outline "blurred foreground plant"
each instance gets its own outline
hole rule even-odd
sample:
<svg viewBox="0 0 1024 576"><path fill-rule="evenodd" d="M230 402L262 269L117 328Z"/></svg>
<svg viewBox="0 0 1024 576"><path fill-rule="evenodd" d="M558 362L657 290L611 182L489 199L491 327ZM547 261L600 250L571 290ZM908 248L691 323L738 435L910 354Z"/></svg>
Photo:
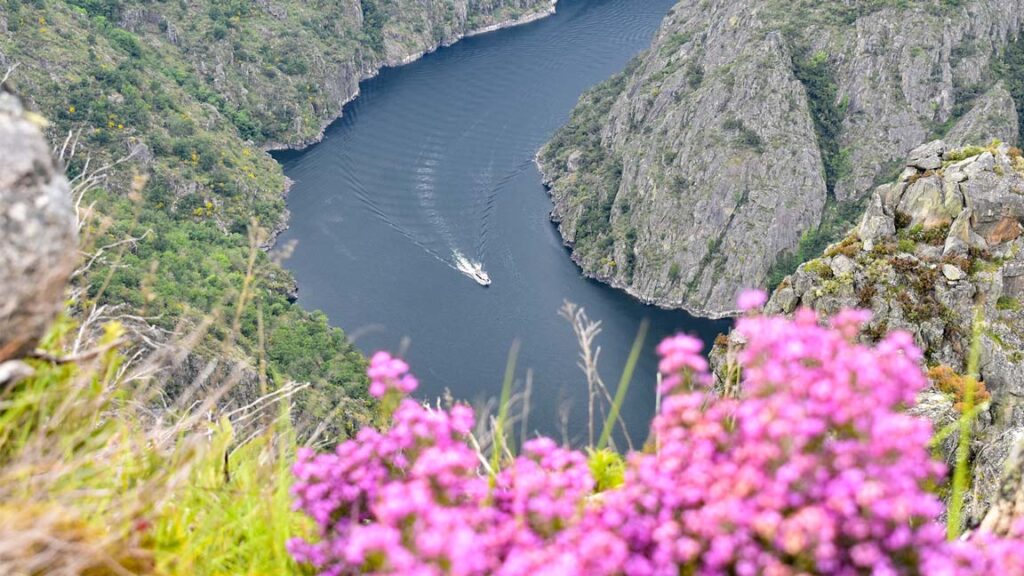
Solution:
<svg viewBox="0 0 1024 576"><path fill-rule="evenodd" d="M1005 538L979 532L967 541L948 542L938 518L944 507L928 488L944 480L944 466L930 457L931 424L906 412L927 382L918 363L921 355L908 334L895 332L871 348L855 342L868 313L845 310L824 326L813 312L804 310L792 320L752 314L739 320L736 329L748 342L738 354L740 397L714 395L699 341L680 334L660 345L663 402L652 428L656 449L628 454L620 480L615 459L597 450L588 458L542 437L526 443L519 457L508 457L497 467L471 447L472 411L463 405L436 411L407 398L399 400L388 429L367 429L329 454L301 451L296 466L295 504L318 524L318 537L293 539L288 546L297 559L325 574L913 574L1024 574L1024 525ZM376 390L407 393L413 381L405 364L379 353L370 372ZM747 295L743 308L757 308L764 299Z"/></svg>

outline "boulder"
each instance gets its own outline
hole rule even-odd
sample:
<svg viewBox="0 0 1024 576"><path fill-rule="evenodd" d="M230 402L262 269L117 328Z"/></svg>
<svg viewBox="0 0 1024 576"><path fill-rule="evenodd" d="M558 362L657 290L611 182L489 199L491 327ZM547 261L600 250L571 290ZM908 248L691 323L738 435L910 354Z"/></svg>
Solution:
<svg viewBox="0 0 1024 576"><path fill-rule="evenodd" d="M920 178L909 186L901 198L896 210L909 216L911 226L920 225L927 229L943 226L950 224L959 211L951 213L946 203L942 179L935 175Z"/></svg>
<svg viewBox="0 0 1024 576"><path fill-rule="evenodd" d="M76 221L67 180L52 159L50 149L38 126L23 109L18 99L11 94L0 92L0 295L0 362L18 357L32 350L62 307L66 285L77 261Z"/></svg>
<svg viewBox="0 0 1024 576"><path fill-rule="evenodd" d="M883 194L889 190L882 191L881 186L872 197L857 230L858 237L863 241L865 250L871 250L875 242L882 239L895 237L896 232L893 216L886 214L883 205Z"/></svg>
<svg viewBox="0 0 1024 576"><path fill-rule="evenodd" d="M832 259L830 266L833 274L838 277L852 275L856 268L856 263L851 259L841 254L839 254Z"/></svg>
<svg viewBox="0 0 1024 576"><path fill-rule="evenodd" d="M987 247L984 239L971 228L972 209L968 208L964 208L951 225L946 238L943 251L943 256L956 255L968 255L970 248L983 249Z"/></svg>
<svg viewBox="0 0 1024 576"><path fill-rule="evenodd" d="M922 170L936 170L942 166L942 157L946 149L945 143L941 140L936 140L913 149L908 155L907 165Z"/></svg>
<svg viewBox="0 0 1024 576"><path fill-rule="evenodd" d="M953 265L949 264L944 264L942 267L942 271L943 275L947 280L954 281L958 281L964 278L965 276L964 272L957 267Z"/></svg>
<svg viewBox="0 0 1024 576"><path fill-rule="evenodd" d="M1021 235L1021 224L1024 220L1024 196L1018 194L1013 184L1016 178L1009 178L999 174L993 170L979 171L973 174L971 168L980 165L990 165L994 168L994 159L987 151L983 156L988 155L988 161L983 164L982 158L965 169L968 174L968 179L960 184L967 206L973 210L970 226L992 246L1013 240Z"/></svg>

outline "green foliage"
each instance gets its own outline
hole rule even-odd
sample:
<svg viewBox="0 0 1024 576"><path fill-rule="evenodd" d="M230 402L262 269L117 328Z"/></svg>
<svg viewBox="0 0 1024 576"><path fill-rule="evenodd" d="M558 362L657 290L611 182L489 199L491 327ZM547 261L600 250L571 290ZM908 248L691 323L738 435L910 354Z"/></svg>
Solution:
<svg viewBox="0 0 1024 576"><path fill-rule="evenodd" d="M157 517L153 531L159 567L167 573L214 576L224 574L297 574L301 572L283 545L292 537L311 534L312 528L308 518L293 511L289 489L292 482L291 467L296 451L295 438L285 414L267 431L242 446L233 445L238 441L229 424L223 423L216 428L202 456L193 461L188 481Z"/></svg>
<svg viewBox="0 0 1024 576"><path fill-rule="evenodd" d="M689 42L692 38L692 34L687 31L683 32L674 32L662 45L660 52L663 56L672 56L683 45Z"/></svg>
<svg viewBox="0 0 1024 576"><path fill-rule="evenodd" d="M595 483L595 492L601 492L617 488L623 484L625 473L625 463L622 456L618 452L609 449L593 450L588 451L588 465Z"/></svg>
<svg viewBox="0 0 1024 576"><path fill-rule="evenodd" d="M848 150L841 148L839 142L846 105L838 102L838 88L832 75L827 52L818 52L812 55L803 54L793 57L793 67L794 73L804 86L807 93L811 113L825 170L826 187L831 195L837 182L848 174L850 169Z"/></svg>
<svg viewBox="0 0 1024 576"><path fill-rule="evenodd" d="M388 18L386 11L379 4L379 0L359 0L363 15L363 25L362 29L366 45L375 52L383 54L384 50L384 41L383 30Z"/></svg>
<svg viewBox="0 0 1024 576"><path fill-rule="evenodd" d="M741 146L752 150L760 154L764 152L764 142L757 132L750 128L741 120L731 117L724 121L722 126L724 130L732 132L736 134L736 142Z"/></svg>
<svg viewBox="0 0 1024 576"><path fill-rule="evenodd" d="M1005 295L998 297L996 304L996 308L1001 311L1020 312L1024 307L1019 299Z"/></svg>
<svg viewBox="0 0 1024 576"><path fill-rule="evenodd" d="M674 283L678 281L681 275L681 268L678 262L673 262L670 266L668 273L669 280Z"/></svg>
<svg viewBox="0 0 1024 576"><path fill-rule="evenodd" d="M983 147L977 146L967 146L957 150L951 150L945 154L945 160L949 162L957 162L982 154L987 150Z"/></svg>
<svg viewBox="0 0 1024 576"><path fill-rule="evenodd" d="M207 416L163 410L159 429L150 429L153 421L138 403L158 395L150 380L135 379L116 346L124 331L117 323L106 326L102 338L84 344L99 353L96 358L63 362L33 361L34 375L7 389L0 413L0 511L0 518L11 522L11 510L30 541L50 541L36 553L32 573L66 573L56 567L71 560L81 574L169 574L196 575L301 573L285 549L286 538L310 533L309 520L291 510L291 464L298 446L286 407L268 399L267 410L254 416L239 433L226 419L206 425ZM40 345L56 357L67 357L78 327L62 317ZM6 556L5 567L21 574L16 563L11 567ZM49 546L54 542L74 542L74 546Z"/></svg>

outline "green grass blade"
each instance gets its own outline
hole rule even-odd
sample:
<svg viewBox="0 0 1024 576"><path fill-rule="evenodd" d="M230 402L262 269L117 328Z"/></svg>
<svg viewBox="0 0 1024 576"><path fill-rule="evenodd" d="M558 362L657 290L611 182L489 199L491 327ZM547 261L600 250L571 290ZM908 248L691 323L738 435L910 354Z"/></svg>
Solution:
<svg viewBox="0 0 1024 576"><path fill-rule="evenodd" d="M623 403L645 339L649 324L648 320L644 319L641 324L631 350L618 385L612 406L606 419L596 449L598 451L603 450L609 441L614 424L618 419L622 403Z"/></svg>
<svg viewBox="0 0 1024 576"><path fill-rule="evenodd" d="M500 400L498 417L492 435L492 471L496 474L499 470L500 459L502 450L508 447L505 435L505 431L516 364L520 345L519 340L514 340L510 349L504 376Z"/></svg>

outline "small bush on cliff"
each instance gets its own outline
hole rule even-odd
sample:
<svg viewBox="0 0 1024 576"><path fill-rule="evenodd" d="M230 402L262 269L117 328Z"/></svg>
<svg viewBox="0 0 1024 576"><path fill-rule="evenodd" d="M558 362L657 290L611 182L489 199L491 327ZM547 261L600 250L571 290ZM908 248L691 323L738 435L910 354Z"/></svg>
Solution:
<svg viewBox="0 0 1024 576"><path fill-rule="evenodd" d="M935 385L938 390L952 396L955 409L963 413L966 390L969 385L973 388L974 402L979 403L985 402L991 399L991 395L987 390L983 382L970 380L969 377L956 373L951 367L944 365L939 365L927 369L928 377Z"/></svg>

